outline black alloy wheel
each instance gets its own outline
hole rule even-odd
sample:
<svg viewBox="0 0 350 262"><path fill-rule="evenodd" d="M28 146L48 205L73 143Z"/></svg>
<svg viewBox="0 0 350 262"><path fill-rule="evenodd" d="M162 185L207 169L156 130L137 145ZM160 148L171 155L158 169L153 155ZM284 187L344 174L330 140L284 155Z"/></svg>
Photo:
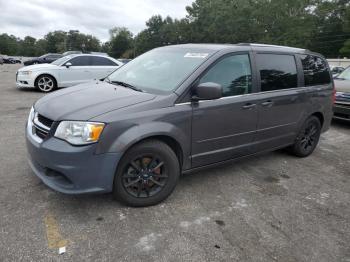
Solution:
<svg viewBox="0 0 350 262"><path fill-rule="evenodd" d="M142 198L153 196L162 190L162 189L166 184L168 180L168 176L166 168L163 161L159 156L151 155L142 155L137 157L128 164L124 170L122 176L122 180L123 186L127 192L131 195L135 197Z"/></svg>
<svg viewBox="0 0 350 262"><path fill-rule="evenodd" d="M166 144L157 140L146 140L130 148L125 154L119 162L114 181L114 186L113 193L115 198L130 206L138 206L136 207L155 205L166 199L173 191L177 183L180 173L180 168L179 161L174 151Z"/></svg>
<svg viewBox="0 0 350 262"><path fill-rule="evenodd" d="M295 143L290 149L293 154L299 157L305 157L310 155L315 149L318 143L320 136L322 127L319 119L315 116L310 116L305 122L299 133L299 134Z"/></svg>

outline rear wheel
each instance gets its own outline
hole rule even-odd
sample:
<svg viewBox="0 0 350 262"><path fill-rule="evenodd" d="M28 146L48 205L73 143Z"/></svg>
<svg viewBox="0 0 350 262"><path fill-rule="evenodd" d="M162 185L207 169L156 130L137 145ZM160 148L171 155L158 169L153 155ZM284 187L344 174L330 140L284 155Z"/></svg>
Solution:
<svg viewBox="0 0 350 262"><path fill-rule="evenodd" d="M319 119L315 116L310 116L305 122L299 133L295 143L294 145L290 147L290 152L299 157L307 157L313 152L317 145L320 137L321 131L321 124Z"/></svg>
<svg viewBox="0 0 350 262"><path fill-rule="evenodd" d="M43 76L39 76L35 84L36 88L40 90L41 92L45 92L45 93L53 91L57 86L56 87L56 82L54 78L48 75L41 75Z"/></svg>
<svg viewBox="0 0 350 262"><path fill-rule="evenodd" d="M114 188L113 195L119 200L130 206L148 206L157 204L167 198L173 191L177 183L180 173L180 168L178 158L172 149L164 143L157 140L149 140L136 145L126 152L126 153L119 163L114 182Z"/></svg>

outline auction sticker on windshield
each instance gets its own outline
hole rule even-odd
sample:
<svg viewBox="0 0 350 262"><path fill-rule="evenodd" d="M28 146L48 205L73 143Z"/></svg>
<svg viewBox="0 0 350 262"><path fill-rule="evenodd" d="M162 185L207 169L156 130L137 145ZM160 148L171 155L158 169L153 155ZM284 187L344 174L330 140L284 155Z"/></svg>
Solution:
<svg viewBox="0 0 350 262"><path fill-rule="evenodd" d="M187 53L183 56L185 57L190 58L206 58L208 55L208 53Z"/></svg>

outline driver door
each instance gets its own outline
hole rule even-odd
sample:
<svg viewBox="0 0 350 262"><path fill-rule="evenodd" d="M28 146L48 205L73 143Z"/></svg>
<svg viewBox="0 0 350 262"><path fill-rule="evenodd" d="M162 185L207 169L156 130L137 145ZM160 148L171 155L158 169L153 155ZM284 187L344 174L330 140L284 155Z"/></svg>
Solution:
<svg viewBox="0 0 350 262"><path fill-rule="evenodd" d="M245 155L252 154L251 147L254 141L256 133L258 116L257 109L257 99L252 92L253 85L250 58L249 53L242 53L238 54L231 54L222 58L211 67L200 79L198 83L213 82L221 85L223 89L223 97L219 99L202 101L193 104L192 135L192 167L203 166Z"/></svg>
<svg viewBox="0 0 350 262"><path fill-rule="evenodd" d="M67 61L65 64L61 66L60 75L60 87L67 87L75 85L89 81L93 79L93 77L90 68L90 56L77 56ZM71 63L71 65L67 67L67 63Z"/></svg>

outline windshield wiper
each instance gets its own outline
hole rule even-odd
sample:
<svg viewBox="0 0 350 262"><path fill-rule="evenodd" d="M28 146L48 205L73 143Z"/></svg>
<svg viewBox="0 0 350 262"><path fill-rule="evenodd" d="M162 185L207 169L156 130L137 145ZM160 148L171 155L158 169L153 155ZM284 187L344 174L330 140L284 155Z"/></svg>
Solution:
<svg viewBox="0 0 350 262"><path fill-rule="evenodd" d="M126 87L139 92L144 92L143 90L130 84L120 81L109 81L113 84L116 84L121 86Z"/></svg>

